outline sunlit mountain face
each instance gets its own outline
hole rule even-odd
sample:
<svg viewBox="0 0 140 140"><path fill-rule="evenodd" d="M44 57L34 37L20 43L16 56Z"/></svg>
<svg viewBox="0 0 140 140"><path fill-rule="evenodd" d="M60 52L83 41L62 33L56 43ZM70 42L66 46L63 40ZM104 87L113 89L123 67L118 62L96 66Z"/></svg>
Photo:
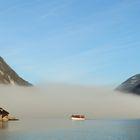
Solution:
<svg viewBox="0 0 140 140"><path fill-rule="evenodd" d="M10 66L6 63L2 57L0 57L0 84L8 85L12 85L27 86L32 86L32 84L26 81L19 76Z"/></svg>

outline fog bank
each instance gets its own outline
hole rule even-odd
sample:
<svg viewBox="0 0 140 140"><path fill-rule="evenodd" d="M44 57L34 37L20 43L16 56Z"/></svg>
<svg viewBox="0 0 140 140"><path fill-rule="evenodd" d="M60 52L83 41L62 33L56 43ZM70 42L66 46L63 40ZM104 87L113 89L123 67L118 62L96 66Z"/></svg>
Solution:
<svg viewBox="0 0 140 140"><path fill-rule="evenodd" d="M101 87L87 87L77 86L63 85L49 84L46 86L29 88L15 87L8 87L0 86L0 106L7 110L12 114L21 119L22 118L64 118L68 119L72 114L84 114L87 118L92 119L121 119L136 118L140 118L140 97L129 94L125 94L113 91L111 88Z"/></svg>

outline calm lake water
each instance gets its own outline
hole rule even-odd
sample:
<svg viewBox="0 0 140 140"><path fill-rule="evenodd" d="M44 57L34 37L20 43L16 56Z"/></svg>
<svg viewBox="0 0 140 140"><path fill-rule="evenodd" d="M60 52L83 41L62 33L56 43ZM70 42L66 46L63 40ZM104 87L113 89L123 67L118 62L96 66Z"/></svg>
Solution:
<svg viewBox="0 0 140 140"><path fill-rule="evenodd" d="M4 123L0 123L0 140L140 140L140 120L96 120L76 121L57 119L49 119L39 120L32 119L34 120L23 120L12 122Z"/></svg>

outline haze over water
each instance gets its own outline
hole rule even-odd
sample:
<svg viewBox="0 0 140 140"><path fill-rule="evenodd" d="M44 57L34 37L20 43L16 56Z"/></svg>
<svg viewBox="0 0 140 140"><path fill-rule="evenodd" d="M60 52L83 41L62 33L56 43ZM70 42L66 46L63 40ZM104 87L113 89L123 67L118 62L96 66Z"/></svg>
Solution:
<svg viewBox="0 0 140 140"><path fill-rule="evenodd" d="M3 123L2 121L0 124L0 139L5 140L46 140L44 139L53 140L113 140L139 140L140 136L139 132L140 124L139 117L140 119L140 97L131 94L127 94L116 92L111 88L107 87L88 87L68 85L58 84L48 84L45 86L41 86L29 88L15 87L13 86L9 87L1 86L0 91L0 101L3 106L2 107L7 110L13 115L20 119L19 121ZM69 118L73 114L84 114L88 120L82 121L73 121Z"/></svg>
<svg viewBox="0 0 140 140"><path fill-rule="evenodd" d="M3 108L7 109L12 115L14 115L20 119L31 118L29 119L36 118L60 118L69 119L72 114L83 114L89 119L129 119L140 118L140 97L129 94L127 94L116 92L112 89L107 87L87 87L77 86L58 84L47 84L47 87L43 86L30 88L12 87L7 87L2 86L0 89L0 102Z"/></svg>

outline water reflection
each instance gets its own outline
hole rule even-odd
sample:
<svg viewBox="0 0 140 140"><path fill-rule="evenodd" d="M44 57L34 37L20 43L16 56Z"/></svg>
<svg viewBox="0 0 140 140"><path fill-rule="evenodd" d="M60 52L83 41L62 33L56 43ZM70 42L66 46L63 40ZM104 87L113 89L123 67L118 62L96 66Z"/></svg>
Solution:
<svg viewBox="0 0 140 140"><path fill-rule="evenodd" d="M8 127L8 122L0 122L0 129L7 129Z"/></svg>
<svg viewBox="0 0 140 140"><path fill-rule="evenodd" d="M140 120L125 120L127 121L121 120L93 120L79 121L75 121L59 119L47 119L37 120L31 119L33 120L25 120L13 122L0 122L0 129L4 129L0 131L0 140L45 140L43 139L52 140L93 140L91 139L100 140L140 140L140 132L139 134L140 126Z"/></svg>

